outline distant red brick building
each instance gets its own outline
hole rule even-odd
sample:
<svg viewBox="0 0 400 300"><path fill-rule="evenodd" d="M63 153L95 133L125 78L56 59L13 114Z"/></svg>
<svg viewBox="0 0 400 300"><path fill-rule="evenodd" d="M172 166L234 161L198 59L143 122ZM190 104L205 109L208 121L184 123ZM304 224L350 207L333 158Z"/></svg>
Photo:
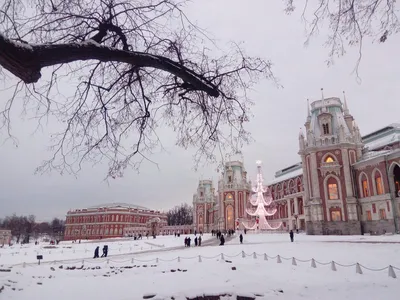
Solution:
<svg viewBox="0 0 400 300"><path fill-rule="evenodd" d="M124 236L124 228L135 228L136 233L144 234L159 234L161 228L167 225L167 217L164 213L139 206L123 203L112 203L68 211L66 218L66 224L64 240L94 239L120 237Z"/></svg>

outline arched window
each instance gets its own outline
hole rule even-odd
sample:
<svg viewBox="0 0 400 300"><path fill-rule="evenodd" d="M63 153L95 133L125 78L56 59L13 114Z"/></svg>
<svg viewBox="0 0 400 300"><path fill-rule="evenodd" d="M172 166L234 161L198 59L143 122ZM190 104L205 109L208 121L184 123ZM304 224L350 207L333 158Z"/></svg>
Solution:
<svg viewBox="0 0 400 300"><path fill-rule="evenodd" d="M328 135L329 133L329 124L322 124L323 129L323 133L324 135Z"/></svg>
<svg viewBox="0 0 400 300"><path fill-rule="evenodd" d="M338 183L336 179L332 177L330 177L327 181L328 199L331 200L338 200L339 198L339 194Z"/></svg>
<svg viewBox="0 0 400 300"><path fill-rule="evenodd" d="M201 213L199 216L199 222L198 220L199 224L199 225L203 225L203 216Z"/></svg>
<svg viewBox="0 0 400 300"><path fill-rule="evenodd" d="M383 184L381 174L378 170L375 173L374 179L376 195L380 195L384 194Z"/></svg>
<svg viewBox="0 0 400 300"><path fill-rule="evenodd" d="M300 178L298 178L297 181L297 192L302 192L303 191L302 182Z"/></svg>
<svg viewBox="0 0 400 300"><path fill-rule="evenodd" d="M393 175L394 183L395 187L396 197L399 197L400 195L400 169L399 165L396 165L393 170Z"/></svg>
<svg viewBox="0 0 400 300"><path fill-rule="evenodd" d="M369 197L370 193L369 192L368 179L364 172L362 175L361 173L361 196L364 197Z"/></svg>
<svg viewBox="0 0 400 300"><path fill-rule="evenodd" d="M227 220L227 229L234 229L234 216L233 207L230 205L229 205L226 210Z"/></svg>
<svg viewBox="0 0 400 300"><path fill-rule="evenodd" d="M334 162L334 160L331 156L327 156L325 159L325 163L330 163Z"/></svg>

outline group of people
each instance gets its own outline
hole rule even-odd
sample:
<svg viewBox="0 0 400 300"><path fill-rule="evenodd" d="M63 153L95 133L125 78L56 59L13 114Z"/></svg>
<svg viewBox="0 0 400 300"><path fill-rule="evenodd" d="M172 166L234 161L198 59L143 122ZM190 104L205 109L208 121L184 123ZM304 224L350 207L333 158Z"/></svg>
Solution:
<svg viewBox="0 0 400 300"><path fill-rule="evenodd" d="M100 257L107 257L108 253L108 245L104 245L102 250L103 252L102 256ZM99 247L98 245L95 249L94 254L94 259L97 258L99 258Z"/></svg>
<svg viewBox="0 0 400 300"><path fill-rule="evenodd" d="M201 246L202 238L201 236L197 237L197 235L194 239L194 245L197 246ZM186 237L184 241L185 243L185 247L190 247L191 245L191 239L190 237Z"/></svg>

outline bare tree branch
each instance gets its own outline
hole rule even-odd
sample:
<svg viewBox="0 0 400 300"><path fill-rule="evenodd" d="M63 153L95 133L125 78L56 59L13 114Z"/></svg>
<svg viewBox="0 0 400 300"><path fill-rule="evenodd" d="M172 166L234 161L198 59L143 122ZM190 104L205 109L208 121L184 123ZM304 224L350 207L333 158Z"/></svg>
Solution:
<svg viewBox="0 0 400 300"><path fill-rule="evenodd" d="M50 149L53 155L38 168L39 173L53 170L75 174L87 163L97 164L104 161L109 164L108 176L115 178L122 175L127 166L138 169L143 160L150 160L150 155L162 146L162 133L167 126L176 133L176 144L186 149L190 147L197 150L194 158L196 167L200 162L213 162L218 159L214 151L234 153L245 143L250 142L251 136L244 126L252 116L250 108L253 104L246 91L263 78L275 80L271 71L271 63L260 58L248 57L236 43L232 43L232 47L220 56L212 55L214 43L209 41L204 31L188 18L184 12L186 1L170 0L4 0L0 5L0 66L21 80L15 88L15 92L0 109L0 126L11 136L12 111L17 103L23 103L23 113L38 119L38 127L43 126L43 120L56 120L64 129L52 133Z"/></svg>
<svg viewBox="0 0 400 300"><path fill-rule="evenodd" d="M307 32L306 44L313 36L319 33L319 27L327 23L329 27L329 34L325 43L329 48L329 64L333 63L335 57L343 56L346 52L346 47L357 47L359 53L355 68L355 72L358 74L358 70L362 57L363 42L367 38L381 42L385 42L390 35L398 33L400 29L399 16L399 8L396 0L321 0L314 2L304 0L302 6L302 19L306 26ZM284 0L286 8L286 12L290 14L296 9L294 0Z"/></svg>

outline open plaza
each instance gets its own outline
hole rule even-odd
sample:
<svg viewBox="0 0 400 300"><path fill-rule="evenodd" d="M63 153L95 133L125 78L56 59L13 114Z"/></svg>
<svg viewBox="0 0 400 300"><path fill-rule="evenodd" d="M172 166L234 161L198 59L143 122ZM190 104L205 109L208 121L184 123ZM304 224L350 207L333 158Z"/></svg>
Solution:
<svg viewBox="0 0 400 300"><path fill-rule="evenodd" d="M240 244L238 236L240 232L228 238L224 246L220 246L217 238L208 234L203 235L203 245L199 247L184 248L184 236L161 236L154 239L137 240L122 238L75 243L66 241L50 247L47 243L19 245L0 249L0 280L2 284L1 299L81 299L85 294L96 295L96 300L121 299L214 299L201 297L207 296L226 295L225 299L238 296L250 299L397 299L400 292L399 278L400 272L400 237L396 235L370 236L313 236L302 234L295 234L294 243L290 242L289 235L281 233L243 233L244 241ZM93 250L99 245L101 249L105 243L109 246L108 258L93 259ZM36 259L38 254L44 256L39 265Z"/></svg>

